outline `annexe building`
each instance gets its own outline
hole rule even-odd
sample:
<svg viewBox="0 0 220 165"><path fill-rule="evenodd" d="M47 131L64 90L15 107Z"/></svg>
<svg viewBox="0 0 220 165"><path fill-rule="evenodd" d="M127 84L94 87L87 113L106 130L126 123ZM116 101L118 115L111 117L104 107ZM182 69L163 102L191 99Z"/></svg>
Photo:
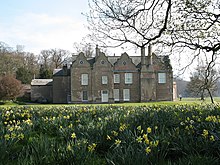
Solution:
<svg viewBox="0 0 220 165"><path fill-rule="evenodd" d="M103 53L99 51L98 47L96 47L96 56L89 58L85 57L84 53L80 53L79 55L73 57L73 61L70 67L65 66L61 69L55 69L53 77L52 93L53 103L103 103L126 102L145 102L152 101L173 100L173 73L169 58L168 56L158 56L151 52L151 48L149 45L147 57L144 52L141 56L130 56L126 53L124 53L120 56L107 56Z"/></svg>

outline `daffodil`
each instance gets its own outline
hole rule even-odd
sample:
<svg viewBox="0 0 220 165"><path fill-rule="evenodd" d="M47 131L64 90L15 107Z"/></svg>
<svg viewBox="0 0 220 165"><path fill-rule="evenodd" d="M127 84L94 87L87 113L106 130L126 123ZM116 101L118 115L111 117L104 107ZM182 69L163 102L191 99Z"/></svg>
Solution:
<svg viewBox="0 0 220 165"><path fill-rule="evenodd" d="M108 140L111 140L111 138L108 134L106 139Z"/></svg>
<svg viewBox="0 0 220 165"><path fill-rule="evenodd" d="M141 131L141 129L142 129L140 125L139 127L138 125L137 130Z"/></svg>
<svg viewBox="0 0 220 165"><path fill-rule="evenodd" d="M5 134L7 135L4 135L5 140L9 140L10 139L10 135L9 134Z"/></svg>
<svg viewBox="0 0 220 165"><path fill-rule="evenodd" d="M202 136L204 136L206 138L207 137L209 133L208 134L208 130L204 129L203 132Z"/></svg>
<svg viewBox="0 0 220 165"><path fill-rule="evenodd" d="M116 145L120 145L121 141L122 140L116 139L115 142Z"/></svg>
<svg viewBox="0 0 220 165"><path fill-rule="evenodd" d="M149 139L147 137L147 140L146 138L144 142L149 145L150 143Z"/></svg>
<svg viewBox="0 0 220 165"><path fill-rule="evenodd" d="M25 134L21 133L17 136L19 140L20 140L24 139L24 135Z"/></svg>
<svg viewBox="0 0 220 165"><path fill-rule="evenodd" d="M146 154L149 154L151 152L151 148L149 147L148 146L145 150Z"/></svg>
<svg viewBox="0 0 220 165"><path fill-rule="evenodd" d="M143 138L140 136L136 138L136 140L138 143L142 143Z"/></svg>
<svg viewBox="0 0 220 165"><path fill-rule="evenodd" d="M150 127L147 128L147 133L151 133L151 131L152 131Z"/></svg>
<svg viewBox="0 0 220 165"><path fill-rule="evenodd" d="M215 138L212 134L210 137L210 141L215 141Z"/></svg>
<svg viewBox="0 0 220 165"><path fill-rule="evenodd" d="M114 136L118 136L118 132L114 131L112 131L112 133Z"/></svg>
<svg viewBox="0 0 220 165"><path fill-rule="evenodd" d="M72 133L71 138L74 139L76 138L76 134L74 133Z"/></svg>
<svg viewBox="0 0 220 165"><path fill-rule="evenodd" d="M71 145L69 144L68 143L67 150L67 151L71 151L72 149Z"/></svg>
<svg viewBox="0 0 220 165"><path fill-rule="evenodd" d="M92 144L88 146L88 150L89 152L93 152L95 150L96 146L95 142L94 144L93 142Z"/></svg>

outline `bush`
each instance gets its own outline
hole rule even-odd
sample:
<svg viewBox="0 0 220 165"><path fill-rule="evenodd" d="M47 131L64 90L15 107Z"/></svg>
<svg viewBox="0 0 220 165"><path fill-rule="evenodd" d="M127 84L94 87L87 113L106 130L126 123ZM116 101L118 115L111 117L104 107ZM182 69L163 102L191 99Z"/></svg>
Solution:
<svg viewBox="0 0 220 165"><path fill-rule="evenodd" d="M7 100L13 100L17 98L18 96L22 95L23 90L21 82L13 77L14 76L7 75L0 78L0 99Z"/></svg>

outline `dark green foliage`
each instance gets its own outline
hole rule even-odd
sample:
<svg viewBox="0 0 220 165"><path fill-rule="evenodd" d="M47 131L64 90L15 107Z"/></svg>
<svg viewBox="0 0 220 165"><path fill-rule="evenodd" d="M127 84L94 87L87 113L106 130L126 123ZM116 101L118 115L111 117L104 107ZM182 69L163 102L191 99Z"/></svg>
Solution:
<svg viewBox="0 0 220 165"><path fill-rule="evenodd" d="M39 73L39 78L42 79L49 79L53 77L53 73L52 70L51 70L47 68L41 67Z"/></svg>
<svg viewBox="0 0 220 165"><path fill-rule="evenodd" d="M16 74L16 79L20 80L22 83L23 84L30 84L32 79L33 75L27 68L21 67L17 69Z"/></svg>

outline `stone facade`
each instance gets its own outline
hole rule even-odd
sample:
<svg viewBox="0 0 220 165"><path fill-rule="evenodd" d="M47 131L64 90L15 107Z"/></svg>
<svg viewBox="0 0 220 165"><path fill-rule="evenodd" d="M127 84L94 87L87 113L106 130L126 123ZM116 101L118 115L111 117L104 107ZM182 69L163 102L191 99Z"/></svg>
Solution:
<svg viewBox="0 0 220 165"><path fill-rule="evenodd" d="M173 79L172 68L170 64L168 56L161 56L159 57L155 54L151 52L151 47L149 47L148 55L146 57L144 48L141 56L130 56L126 53L124 53L120 56L107 56L96 48L96 56L91 58L86 58L83 53L73 57L72 65L68 69L66 65L61 69L55 71L53 77L53 103L103 103L126 102L145 102L152 101L173 100Z"/></svg>
<svg viewBox="0 0 220 165"><path fill-rule="evenodd" d="M31 101L34 102L52 102L53 100L53 91L52 93L53 87L53 79L33 79L31 83Z"/></svg>

